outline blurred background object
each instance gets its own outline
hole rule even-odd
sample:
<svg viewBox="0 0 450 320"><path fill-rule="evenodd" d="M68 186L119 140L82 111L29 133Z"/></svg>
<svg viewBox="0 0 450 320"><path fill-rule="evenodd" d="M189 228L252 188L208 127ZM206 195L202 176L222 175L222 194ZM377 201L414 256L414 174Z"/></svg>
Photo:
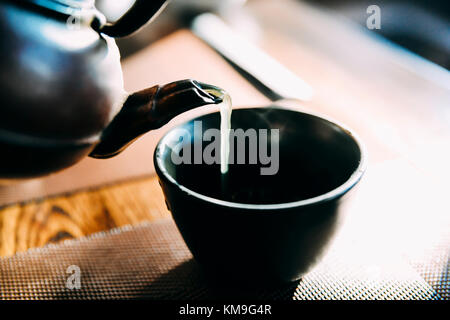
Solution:
<svg viewBox="0 0 450 320"><path fill-rule="evenodd" d="M295 99L303 101L311 100L313 93L313 89L303 80L262 50L253 44L246 38L241 36L231 28L217 15L210 13L204 13L196 16L192 21L190 27L192 32L215 50L223 57L252 84L261 92L273 101L284 99Z"/></svg>
<svg viewBox="0 0 450 320"><path fill-rule="evenodd" d="M181 28L186 27L189 22L195 15L207 12L213 12L218 14L229 24L241 32L250 39L257 39L260 35L260 28L254 17L250 14L245 6L247 0L171 0L158 18L153 21L138 32L126 38L118 39L117 43L124 58L144 48L153 42ZM96 0L96 6L106 17L108 21L116 21L134 2L134 0Z"/></svg>
<svg viewBox="0 0 450 320"><path fill-rule="evenodd" d="M437 0L417 0L413 1L397 0L379 0L375 1L367 0L346 0L342 1L328 0L307 0L310 4L320 5L324 8L344 16L366 28L366 18L367 20L366 8L374 4L379 6L381 10L381 29L374 31L385 38L449 70L450 66L450 2Z"/></svg>
<svg viewBox="0 0 450 320"><path fill-rule="evenodd" d="M379 6L381 10L381 29L373 31L384 38L445 68L450 69L450 2L446 1L428 0L409 1L401 0L380 0L375 2L367 0L345 0L341 1L331 0L296 0L300 2L306 2L319 8L350 20L366 29L366 22L368 15L365 9L374 4ZM183 26L180 16L191 15L196 13L211 12L217 13L228 23L251 39L257 39L261 31L257 21L248 12L246 3L255 3L261 0L172 0L160 17L153 22L151 27L147 26L144 30L128 38L119 41L119 46L124 57L137 51L163 36ZM107 17L111 22L119 18L132 4L135 0L96 0L97 6Z"/></svg>

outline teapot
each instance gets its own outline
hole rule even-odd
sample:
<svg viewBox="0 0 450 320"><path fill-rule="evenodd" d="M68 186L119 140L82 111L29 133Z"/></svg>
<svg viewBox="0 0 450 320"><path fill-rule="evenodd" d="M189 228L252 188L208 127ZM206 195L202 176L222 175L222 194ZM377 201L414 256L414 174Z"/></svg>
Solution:
<svg viewBox="0 0 450 320"><path fill-rule="evenodd" d="M108 23L103 15L94 7L94 0L0 0L0 95L0 180L23 179L43 176L71 166L87 156L98 158L107 158L117 155L138 137L151 130L161 127L177 115L192 108L219 103L224 99L220 88L193 80L178 81L162 86L157 85L129 95L124 89L119 50L113 38L126 36L138 30L161 10L167 1L161 0L137 0L125 14L114 23Z"/></svg>

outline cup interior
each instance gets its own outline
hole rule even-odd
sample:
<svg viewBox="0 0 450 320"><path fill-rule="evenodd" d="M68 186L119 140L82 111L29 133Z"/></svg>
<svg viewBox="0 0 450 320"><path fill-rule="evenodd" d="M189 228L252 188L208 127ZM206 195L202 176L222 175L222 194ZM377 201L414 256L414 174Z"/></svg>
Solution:
<svg viewBox="0 0 450 320"><path fill-rule="evenodd" d="M207 164L203 161L195 161L195 148L200 148L203 153L213 140L205 141L204 135L208 129L220 127L220 113L213 113L202 116L173 129L161 141L156 149L155 163L161 172L177 184L191 191L214 199L244 204L279 204L296 202L317 197L332 192L352 180L361 171L363 156L361 145L350 131L328 120L314 115L293 110L270 107L265 108L233 109L232 120L232 130L256 130L256 140L244 135L245 147L238 150L239 144L236 139L233 145L234 163L229 165L229 170L225 179L221 173L219 164ZM190 150L189 163L174 164L173 154L180 155L179 149ZM264 164L262 163L259 150L263 141L267 141L267 151ZM257 163L249 163L253 147L257 146ZM275 174L261 174L261 168L271 168L271 173L275 171L277 165L278 169ZM237 155L245 153L245 164L237 163ZM271 129L278 129L278 142L270 139L274 133ZM258 133L266 129L267 137Z"/></svg>

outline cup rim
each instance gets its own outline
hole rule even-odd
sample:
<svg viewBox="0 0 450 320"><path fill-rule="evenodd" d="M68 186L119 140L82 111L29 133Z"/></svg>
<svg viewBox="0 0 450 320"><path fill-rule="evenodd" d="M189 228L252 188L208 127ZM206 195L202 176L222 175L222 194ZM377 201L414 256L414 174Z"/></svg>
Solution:
<svg viewBox="0 0 450 320"><path fill-rule="evenodd" d="M268 204L252 204L228 201L208 196L190 189L184 186L177 181L169 174L164 166L162 156L163 152L163 148L167 147L166 141L171 133L178 128L192 121L204 116L211 114L218 113L218 111L209 112L177 125L164 134L158 143L154 152L154 161L155 169L160 179L163 179L183 192L200 200L208 202L212 204L237 209L260 210L276 210L303 207L331 201L342 196L353 188L360 180L366 170L367 164L367 151L365 146L357 134L345 125L327 116L308 110L302 110L302 108L289 106L281 106L276 105L272 106L237 108L242 109L270 108L297 112L312 116L328 122L336 126L340 129L355 142L360 151L360 160L358 166L347 180L339 186L323 194L310 198L291 202Z"/></svg>

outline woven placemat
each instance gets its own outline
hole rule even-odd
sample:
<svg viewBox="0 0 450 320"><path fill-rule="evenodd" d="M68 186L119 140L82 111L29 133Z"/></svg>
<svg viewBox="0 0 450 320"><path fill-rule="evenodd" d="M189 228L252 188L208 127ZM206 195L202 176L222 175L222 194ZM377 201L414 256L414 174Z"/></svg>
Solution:
<svg viewBox="0 0 450 320"><path fill-rule="evenodd" d="M376 254L362 242L355 242L343 237L335 242L322 262L299 282L273 290L260 290L253 292L238 290L224 290L209 286L191 255L172 220L165 220L159 222L142 224L134 227L126 227L55 245L51 245L7 258L0 259L0 298L5 299L146 299L169 300L212 300L222 298L249 298L273 300L300 299L437 299L441 298L431 286L413 269L397 257ZM73 287L73 265L80 271L79 288Z"/></svg>

